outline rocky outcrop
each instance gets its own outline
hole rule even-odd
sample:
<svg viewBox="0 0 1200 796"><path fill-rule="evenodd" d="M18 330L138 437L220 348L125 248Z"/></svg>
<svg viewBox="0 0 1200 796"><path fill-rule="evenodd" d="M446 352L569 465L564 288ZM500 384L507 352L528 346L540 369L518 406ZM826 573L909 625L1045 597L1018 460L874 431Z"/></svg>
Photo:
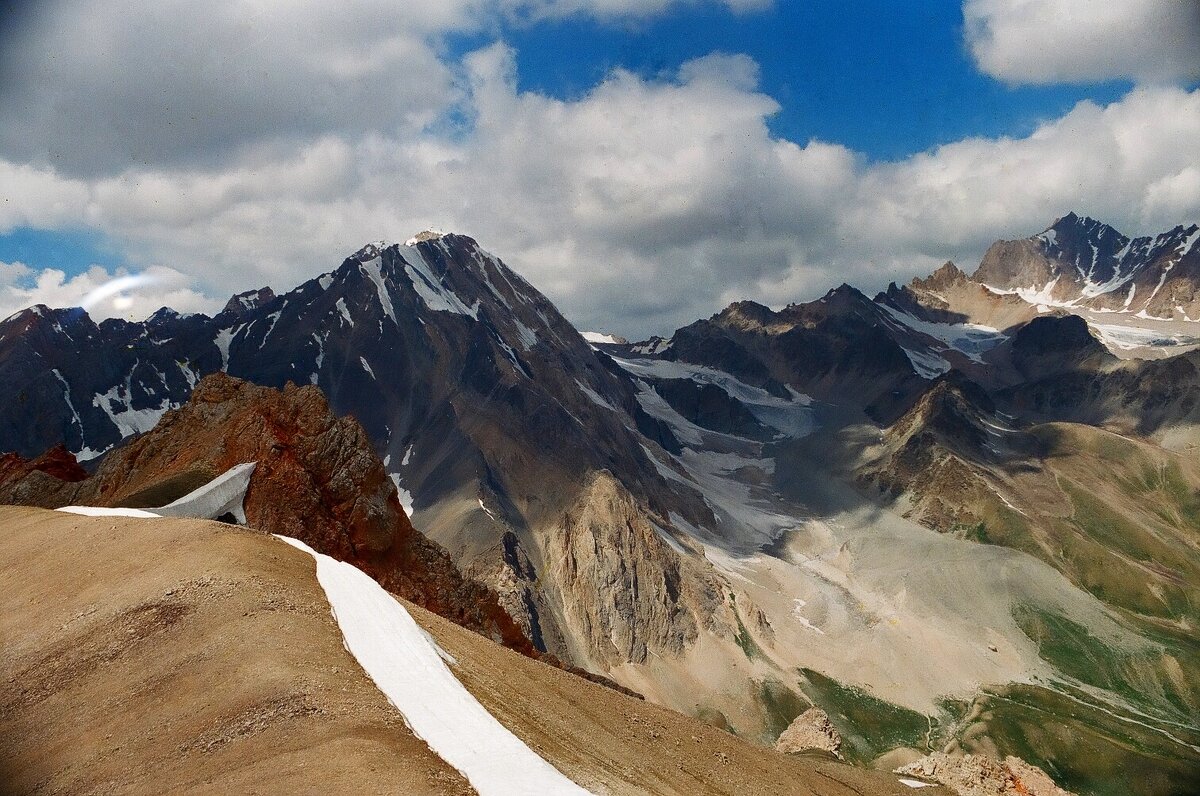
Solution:
<svg viewBox="0 0 1200 796"><path fill-rule="evenodd" d="M938 752L895 770L896 774L919 777L946 786L961 796L1073 796L1068 792L1058 787L1044 771L1010 755L1002 763L981 755L970 754L957 756Z"/></svg>
<svg viewBox="0 0 1200 796"><path fill-rule="evenodd" d="M819 750L828 752L841 759L842 738L830 721L827 713L819 707L813 707L796 717L784 732L778 738L775 747L778 751L791 754L801 753L807 750Z"/></svg>
<svg viewBox="0 0 1200 796"><path fill-rule="evenodd" d="M64 445L60 444L31 460L13 452L0 455L0 503L28 505L50 508L65 505L78 490L77 484L87 478L88 474Z"/></svg>
<svg viewBox="0 0 1200 796"><path fill-rule="evenodd" d="M684 574L684 564L676 552L660 537L634 499L610 473L596 473L574 507L563 516L560 525L543 542L550 579L562 590L562 611L565 624L575 629L585 647L581 657L603 666L644 662L649 654L678 654L696 637L698 625L685 594L704 584Z"/></svg>

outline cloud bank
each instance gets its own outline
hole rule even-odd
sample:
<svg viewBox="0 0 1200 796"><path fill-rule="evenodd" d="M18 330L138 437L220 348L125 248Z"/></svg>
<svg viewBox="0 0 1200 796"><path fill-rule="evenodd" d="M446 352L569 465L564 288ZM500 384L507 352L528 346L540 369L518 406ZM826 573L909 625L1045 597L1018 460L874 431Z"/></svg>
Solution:
<svg viewBox="0 0 1200 796"><path fill-rule="evenodd" d="M1200 79L1200 4L1189 0L967 0L963 9L968 46L982 71L1012 84L1040 84L1093 81L1124 78L1147 82L1165 82Z"/></svg>
<svg viewBox="0 0 1200 796"><path fill-rule="evenodd" d="M0 229L88 225L118 244L131 267L178 273L176 309L214 309L232 292L267 284L284 289L334 266L369 239L401 239L430 226L470 233L550 296L577 325L635 336L666 332L745 297L776 305L812 297L843 280L871 289L927 272L947 258L972 268L992 240L1033 234L1070 209L1089 212L1129 232L1148 232L1200 219L1200 91L1161 84L1139 86L1107 107L1084 102L1023 138L967 139L891 163L873 163L836 142L792 142L772 136L767 124L780 105L760 90L757 65L745 56L715 53L650 80L618 69L582 97L566 101L516 89L515 52L499 42L454 60L439 50L439 33L477 27L483 3L432 3L389 28L368 21L396 17L367 1L336 23L298 3L288 14L289 31L272 31L226 5L172 8L171 23L134 25L83 15L99 32L72 57L94 72L91 93L71 87L80 65L57 63L4 89L33 97L61 86L68 119L96 113L102 120L84 148L56 156L83 136L35 115L23 120L0 101L1 131L24 125L20 142L0 137ZM143 53L165 54L188 40L187 69L204 74L215 53L241 46L240 73L221 60L207 89L179 74L158 74L131 88L131 72L152 69L151 56L113 64L104 57L134 37ZM69 303L102 276L17 273L9 269L10 301ZM621 1L486 4L492 14L620 13ZM178 90L168 111L153 104ZM216 117L189 121L203 107ZM110 100L128 116L105 113Z"/></svg>

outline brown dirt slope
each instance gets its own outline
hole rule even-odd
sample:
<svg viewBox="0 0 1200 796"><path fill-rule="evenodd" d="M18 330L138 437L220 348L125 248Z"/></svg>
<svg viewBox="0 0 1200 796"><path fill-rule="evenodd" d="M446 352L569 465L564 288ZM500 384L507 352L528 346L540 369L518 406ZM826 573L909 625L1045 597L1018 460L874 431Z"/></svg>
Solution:
<svg viewBox="0 0 1200 796"><path fill-rule="evenodd" d="M913 793L893 776L837 763L830 757L788 755L746 743L731 734L697 720L584 681L490 643L426 611L412 607L413 615L457 661L453 672L487 709L528 745L585 788L604 794L672 794L680 796L772 794L838 796ZM936 796L947 792L931 788L920 792Z"/></svg>
<svg viewBox="0 0 1200 796"><path fill-rule="evenodd" d="M472 793L465 780L407 730L403 720L346 652L309 557L267 536L208 521L93 519L30 508L0 507L0 764L0 793L130 793Z"/></svg>
<svg viewBox="0 0 1200 796"><path fill-rule="evenodd" d="M0 779L11 793L46 792L470 793L465 783L413 735L343 647L309 557L266 535L202 520L89 518L21 507L2 507L0 516L0 679ZM569 776L597 793L899 795L910 792L889 775L760 749L691 719L631 698L512 652L425 610L405 604L456 660L455 673L497 718Z"/></svg>

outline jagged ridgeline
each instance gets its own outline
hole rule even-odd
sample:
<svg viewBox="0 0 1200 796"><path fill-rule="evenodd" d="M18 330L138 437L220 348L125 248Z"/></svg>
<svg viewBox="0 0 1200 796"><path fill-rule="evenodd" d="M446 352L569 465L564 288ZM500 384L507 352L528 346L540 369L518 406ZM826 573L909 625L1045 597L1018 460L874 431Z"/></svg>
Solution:
<svg viewBox="0 0 1200 796"><path fill-rule="evenodd" d="M254 291L234 297L215 318L161 311L142 323L93 322L82 310L31 308L0 323L0 447L32 459L60 442L90 471L119 455L189 396L203 376L220 372L264 386L311 385L325 395L334 414L356 418L415 528L445 549L463 575L486 586L534 648L759 743L771 743L812 706L823 709L849 761L891 769L943 749L1015 756L1043 768L1062 786L1083 793L1189 793L1200 769L1200 648L1195 637L1200 615L1200 468L1195 459L1200 381L1197 227L1131 241L1105 225L1070 214L1031 239L995 244L973 276L953 265L872 298L845 284L815 301L777 309L744 301L659 339L630 343L610 335L581 336L535 288L464 235L422 235L404 245L373 244L290 292ZM58 453L45 466L65 472L74 466Z"/></svg>

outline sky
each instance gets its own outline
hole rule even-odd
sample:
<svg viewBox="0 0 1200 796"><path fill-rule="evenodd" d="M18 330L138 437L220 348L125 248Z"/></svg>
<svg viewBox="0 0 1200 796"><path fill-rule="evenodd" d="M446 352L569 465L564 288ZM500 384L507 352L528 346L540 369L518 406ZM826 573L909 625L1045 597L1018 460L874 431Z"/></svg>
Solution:
<svg viewBox="0 0 1200 796"><path fill-rule="evenodd" d="M149 0L9 2L0 4L0 318L32 303L86 306L94 317L144 318L164 304L181 311L216 312L233 292L270 285L279 292L333 268L369 240L403 240L429 227L471 235L546 293L578 327L638 338L669 332L743 298L777 306L816 297L844 281L870 292L929 272L949 258L972 271L991 241L1035 234L1072 209L1141 236L1200 221L1200 2L1181 0L976 0L899 3L889 0L353 0L341 3ZM97 300L95 290L123 276L128 290Z"/></svg>

